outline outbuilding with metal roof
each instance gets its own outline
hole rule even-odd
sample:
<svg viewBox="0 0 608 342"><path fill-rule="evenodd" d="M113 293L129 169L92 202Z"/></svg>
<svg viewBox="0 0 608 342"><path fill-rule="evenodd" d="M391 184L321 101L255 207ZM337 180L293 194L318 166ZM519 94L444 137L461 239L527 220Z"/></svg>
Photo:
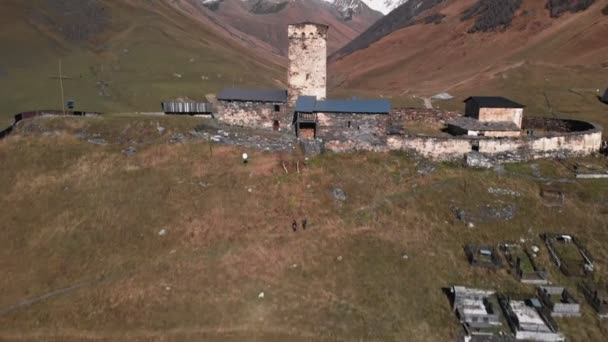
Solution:
<svg viewBox="0 0 608 342"><path fill-rule="evenodd" d="M514 122L521 129L523 117L524 105L518 103L503 97L491 96L473 96L468 98L464 101L466 105L465 110L465 116L475 119L482 122Z"/></svg>
<svg viewBox="0 0 608 342"><path fill-rule="evenodd" d="M274 130L281 130L290 125L291 123L287 108L287 90L275 89L258 89L228 88L221 91L217 97L216 112L216 116L219 121L232 125L256 128L270 128Z"/></svg>
<svg viewBox="0 0 608 342"><path fill-rule="evenodd" d="M345 141L354 141L364 139L368 140L372 137L378 137L383 135L391 108L391 100L383 99L336 99L318 100L312 96L300 96L296 102L295 114L296 130L297 136L301 138L318 138L326 140Z"/></svg>

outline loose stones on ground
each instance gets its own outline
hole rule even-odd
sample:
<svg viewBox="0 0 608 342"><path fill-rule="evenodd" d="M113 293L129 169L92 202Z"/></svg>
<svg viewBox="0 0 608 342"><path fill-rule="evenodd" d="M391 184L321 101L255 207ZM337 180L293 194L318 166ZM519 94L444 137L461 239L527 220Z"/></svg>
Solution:
<svg viewBox="0 0 608 342"><path fill-rule="evenodd" d="M339 188L334 188L332 191L332 193L334 197L337 201L343 202L346 201L347 197L347 196L343 189Z"/></svg>

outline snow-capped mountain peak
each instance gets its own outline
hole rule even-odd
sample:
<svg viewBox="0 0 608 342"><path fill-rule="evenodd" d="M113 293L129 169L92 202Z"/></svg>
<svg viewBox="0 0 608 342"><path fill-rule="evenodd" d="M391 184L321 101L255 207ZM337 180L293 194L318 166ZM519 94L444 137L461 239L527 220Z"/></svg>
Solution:
<svg viewBox="0 0 608 342"><path fill-rule="evenodd" d="M380 12L386 15L394 9L407 2L409 0L323 0L333 4L338 8L343 11L351 10L354 11L360 6L362 2L372 9Z"/></svg>

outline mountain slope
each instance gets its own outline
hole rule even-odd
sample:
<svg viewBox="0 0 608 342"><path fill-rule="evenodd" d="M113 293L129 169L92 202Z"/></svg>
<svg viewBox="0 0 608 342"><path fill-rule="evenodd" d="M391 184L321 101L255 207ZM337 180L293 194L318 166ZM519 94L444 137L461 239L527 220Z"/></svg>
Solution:
<svg viewBox="0 0 608 342"><path fill-rule="evenodd" d="M371 27L346 45L337 52L335 57L348 54L360 49L366 48L371 44L389 34L399 29L415 24L419 15L425 11L433 8L445 0L412 0L399 7L380 20L376 21Z"/></svg>
<svg viewBox="0 0 608 342"><path fill-rule="evenodd" d="M359 0L338 0L334 3L330 3L319 0L296 0L292 1L282 0L222 0L201 3L209 9L209 16L213 17L219 25L235 28L242 34L255 37L273 47L273 52L283 55L287 54L288 42L286 28L288 24L306 21L312 21L326 24L331 27L328 44L329 52L335 51L353 39L382 17L381 13L372 10Z"/></svg>
<svg viewBox="0 0 608 342"><path fill-rule="evenodd" d="M187 97L199 99L223 86L238 84L269 86L277 85L284 80L284 60L268 52L262 42L236 34L216 24L189 0L144 2L140 1L40 0L27 1L5 0L0 6L0 42L12 48L0 50L0 85L5 100L0 104L0 112L4 118L18 111L40 108L61 108L58 77L58 65L61 58L63 66L65 97L76 101L77 108L104 111L124 111L128 110L157 111L162 100L174 97Z"/></svg>
<svg viewBox="0 0 608 342"><path fill-rule="evenodd" d="M488 17L486 11L481 11L463 20L463 13L482 2L478 0L444 0L408 19L403 28L395 29L391 22L391 15L385 17L349 45L357 44L366 37L376 33L378 39L370 45L361 44L351 51L343 49L330 66L331 88L344 92L359 90L371 93L397 96L407 94L431 95L442 90L464 95L494 91L504 91L527 98L532 103L540 104L546 102L542 92L548 89L562 89L567 92L569 88L579 87L591 90L602 87L608 78L608 44L604 41L608 33L608 17L601 13L608 1L597 1L585 10L564 13L558 18L552 18L544 1L523 0L508 24L504 23L501 17L492 17L494 22L481 32L470 33L472 28ZM377 34L373 29L386 29L387 35ZM442 19L437 21L426 21L422 19L435 16ZM424 5L434 0L420 0Z"/></svg>

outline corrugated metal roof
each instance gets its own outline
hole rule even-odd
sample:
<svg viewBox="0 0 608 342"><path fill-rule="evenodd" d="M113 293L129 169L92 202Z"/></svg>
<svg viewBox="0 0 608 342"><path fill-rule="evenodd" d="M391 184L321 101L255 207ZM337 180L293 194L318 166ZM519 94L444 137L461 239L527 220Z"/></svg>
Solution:
<svg viewBox="0 0 608 342"><path fill-rule="evenodd" d="M391 104L390 100L382 99L367 99L325 100L317 101L315 97L309 96L300 96L296 103L296 112L314 112L337 113L348 113L371 114L389 114L391 110Z"/></svg>
<svg viewBox="0 0 608 342"><path fill-rule="evenodd" d="M168 113L200 114L212 112L212 107L210 103L202 102L162 102L162 106L163 112Z"/></svg>
<svg viewBox="0 0 608 342"><path fill-rule="evenodd" d="M218 100L223 101L240 101L263 102L287 102L287 90L275 89L254 89L232 88L228 88L223 90L222 90L218 96Z"/></svg>
<svg viewBox="0 0 608 342"><path fill-rule="evenodd" d="M480 107L485 108L525 108L525 106L516 102L510 100L503 97L483 96L473 96L464 100L465 103L471 100L477 103Z"/></svg>
<svg viewBox="0 0 608 342"><path fill-rule="evenodd" d="M337 113L362 113L385 114L389 114L391 110L391 105L390 100L378 99L369 99L367 100L353 99L347 100L332 100L318 101L314 111L320 112Z"/></svg>
<svg viewBox="0 0 608 342"><path fill-rule="evenodd" d="M315 96L299 96L296 102L295 112L299 112L306 113L310 113L314 112L317 101Z"/></svg>

